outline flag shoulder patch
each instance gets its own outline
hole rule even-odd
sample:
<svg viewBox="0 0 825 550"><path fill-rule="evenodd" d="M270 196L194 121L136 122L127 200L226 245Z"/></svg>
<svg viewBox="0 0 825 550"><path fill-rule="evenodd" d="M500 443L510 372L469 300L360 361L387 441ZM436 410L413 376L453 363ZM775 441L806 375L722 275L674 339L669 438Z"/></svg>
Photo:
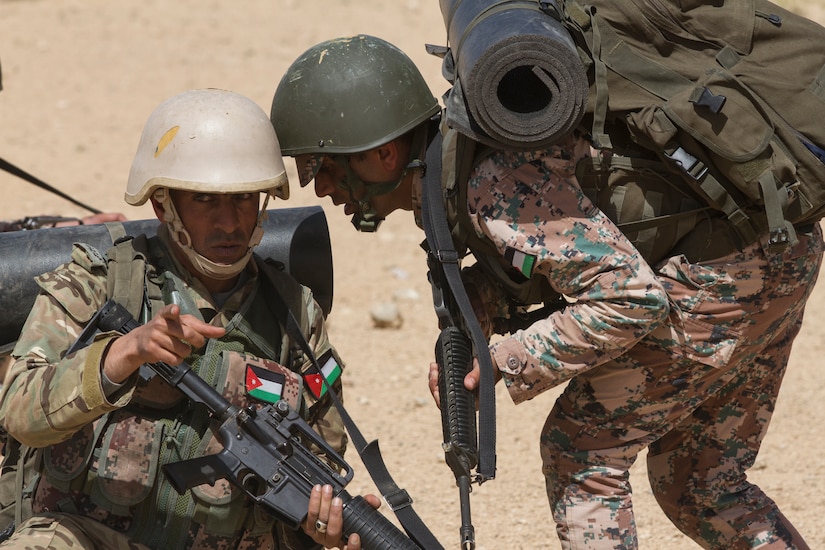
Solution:
<svg viewBox="0 0 825 550"><path fill-rule="evenodd" d="M526 277L531 278L536 263L537 255L531 255L513 247L507 247L505 251L505 260L509 263Z"/></svg>
<svg viewBox="0 0 825 550"><path fill-rule="evenodd" d="M342 373L342 369L330 348L316 360L321 369L321 373L316 372L315 369L304 374L304 381L312 394L317 400L325 395L330 387L339 379Z"/></svg>
<svg viewBox="0 0 825 550"><path fill-rule="evenodd" d="M273 404L282 399L288 402L293 408L297 409L300 403L303 382L300 376L274 361L259 358L247 357L244 379L245 391L248 396L261 402Z"/></svg>

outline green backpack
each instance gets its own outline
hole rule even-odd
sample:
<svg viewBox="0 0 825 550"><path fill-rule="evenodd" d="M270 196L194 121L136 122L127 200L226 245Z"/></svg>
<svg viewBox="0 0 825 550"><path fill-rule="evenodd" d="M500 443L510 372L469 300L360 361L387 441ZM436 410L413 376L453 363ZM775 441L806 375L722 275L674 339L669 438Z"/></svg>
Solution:
<svg viewBox="0 0 825 550"><path fill-rule="evenodd" d="M692 261L714 258L750 243L768 231L770 246L777 251L797 242L796 230L808 230L825 212L825 28L766 0L580 0L560 0L560 19L574 39L588 71L590 87L585 123L601 156L581 162L576 173L585 193L616 223L652 264L675 252L685 252Z"/></svg>

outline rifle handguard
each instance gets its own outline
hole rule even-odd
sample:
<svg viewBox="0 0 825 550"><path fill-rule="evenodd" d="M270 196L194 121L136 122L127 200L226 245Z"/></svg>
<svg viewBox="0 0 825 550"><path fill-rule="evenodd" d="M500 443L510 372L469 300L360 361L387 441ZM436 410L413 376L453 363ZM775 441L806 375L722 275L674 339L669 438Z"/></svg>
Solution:
<svg viewBox="0 0 825 550"><path fill-rule="evenodd" d="M475 546L474 528L471 521L470 502L469 495L473 478L472 470L478 465L478 453L475 396L464 387L464 379L472 367L472 347L470 339L457 327L449 326L441 331L436 344L435 355L439 368L439 377L438 381L444 443L445 460L454 473L459 490L462 522L460 532L462 550L473 550Z"/></svg>
<svg viewBox="0 0 825 550"><path fill-rule="evenodd" d="M445 454L454 453L460 462L464 475L469 475L470 470L476 467L478 459L475 396L464 387L464 379L472 367L471 341L456 327L447 327L440 333L436 345L436 360L439 366L439 394L442 413L442 424ZM456 465L451 464L454 470Z"/></svg>

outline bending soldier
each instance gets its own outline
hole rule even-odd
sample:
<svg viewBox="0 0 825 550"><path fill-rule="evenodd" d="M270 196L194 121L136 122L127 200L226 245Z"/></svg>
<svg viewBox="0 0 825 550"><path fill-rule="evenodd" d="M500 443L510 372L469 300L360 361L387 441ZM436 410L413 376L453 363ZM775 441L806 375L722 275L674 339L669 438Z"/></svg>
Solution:
<svg viewBox="0 0 825 550"><path fill-rule="evenodd" d="M821 263L823 246L819 227L802 228L799 245L780 254L768 252L767 235L740 250L699 264L680 254L649 266L630 242L583 193L575 177L576 163L592 155L588 137L576 131L543 150L531 151L486 150L467 165L456 164L455 131L442 124L442 184L452 189L448 197L464 197L450 213L452 234L463 239L477 262L462 271L466 287L488 336L516 311L565 296L564 305L489 346L497 379L503 379L515 404L569 381L550 412L539 441L551 514L564 548L636 548L637 542L628 472L641 450L648 448L648 472L657 500L676 526L706 548L807 548L802 538L769 497L745 479L768 426L792 344ZM422 168L438 126L439 105L411 60L391 44L368 35L329 40L307 50L287 70L274 95L271 116L285 155L295 157L302 187L314 180L316 194L344 207L358 230L374 231L393 210L409 210L422 227ZM469 390L478 389L478 365L464 380ZM437 368L431 364L429 386L437 395Z"/></svg>

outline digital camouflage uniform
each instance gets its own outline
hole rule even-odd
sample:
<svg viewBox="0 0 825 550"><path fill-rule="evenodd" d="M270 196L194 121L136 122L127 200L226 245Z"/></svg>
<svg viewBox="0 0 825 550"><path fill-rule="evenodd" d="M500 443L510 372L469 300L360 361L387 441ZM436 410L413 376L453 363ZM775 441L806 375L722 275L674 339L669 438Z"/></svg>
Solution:
<svg viewBox="0 0 825 550"><path fill-rule="evenodd" d="M662 508L680 529L706 548L806 548L804 541L767 496L744 479L768 427L793 340L800 328L804 306L818 274L823 247L818 225L800 233L800 244L781 254L767 254L762 241L719 259L695 265L679 254L651 268L610 220L585 197L574 178L576 161L591 154L586 141L571 137L559 145L537 152L496 152L476 164L469 177L467 206L477 235L491 239L514 281L543 278L570 302L566 307L490 346L491 353L515 404L570 381L547 418L540 441L547 492L563 549L637 548L628 472L641 449L649 448L648 469L652 488ZM507 310L504 298L487 275L479 276L477 266L466 268L491 317Z"/></svg>
<svg viewBox="0 0 825 550"><path fill-rule="evenodd" d="M134 376L107 398L101 377L101 359L114 334L101 334L93 344L64 358L64 354L108 295L106 260L93 250L75 244L71 263L38 278L41 290L13 354L16 358L3 392L0 411L6 431L27 446L43 447L41 476L32 494L33 518L20 526L3 548L32 548L60 544L59 548L137 548L138 543L153 549L276 549L313 547L307 539L278 523L264 510L248 501L240 490L221 479L214 486L202 485L178 496L162 472L161 465L219 451L219 445L210 433L206 408L189 406L187 399L156 376L148 380ZM309 367L309 361L283 333L267 295L277 289L294 312L312 349L319 356L330 349L322 312L307 289L274 268L267 274L252 260L239 283L219 309L203 286L166 253L170 244L163 225L156 238L149 239L146 278L147 296L164 296L155 307L173 299L183 310L227 329L225 337L209 340L204 349L194 351L187 361L198 374L240 407L255 402L244 390L244 367L248 364L281 368L273 362L299 372ZM300 376L296 375L291 383L293 401L312 426L341 454L347 444L343 424L329 397L317 402L306 388L299 398ZM333 386L340 393L340 381Z"/></svg>

